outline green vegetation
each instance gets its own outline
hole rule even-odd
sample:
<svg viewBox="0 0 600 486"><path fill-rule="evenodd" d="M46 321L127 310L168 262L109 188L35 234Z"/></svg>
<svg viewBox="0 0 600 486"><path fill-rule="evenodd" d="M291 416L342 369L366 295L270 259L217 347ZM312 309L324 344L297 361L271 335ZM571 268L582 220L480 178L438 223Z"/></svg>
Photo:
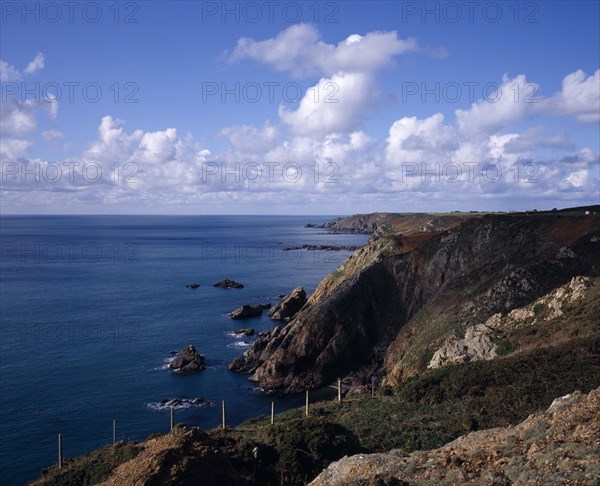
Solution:
<svg viewBox="0 0 600 486"><path fill-rule="evenodd" d="M141 450L137 445L120 442L114 445L108 446L81 456L74 460L68 461L60 471L56 466L49 471L50 476L44 484L50 486L85 486L97 484L109 477L111 473L117 466L134 458Z"/></svg>

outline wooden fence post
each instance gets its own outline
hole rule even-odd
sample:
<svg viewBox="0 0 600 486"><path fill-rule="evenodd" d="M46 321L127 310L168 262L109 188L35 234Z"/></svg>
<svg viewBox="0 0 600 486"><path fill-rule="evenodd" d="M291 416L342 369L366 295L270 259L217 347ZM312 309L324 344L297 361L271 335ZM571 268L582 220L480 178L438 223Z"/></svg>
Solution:
<svg viewBox="0 0 600 486"><path fill-rule="evenodd" d="M338 378L338 383L337 381L338 387L338 402L340 402L342 401L341 388L341 378Z"/></svg>
<svg viewBox="0 0 600 486"><path fill-rule="evenodd" d="M116 443L116 421L117 420L113 419L113 447Z"/></svg>
<svg viewBox="0 0 600 486"><path fill-rule="evenodd" d="M271 422L270 420L271 425L274 425L274 410L275 406L274 405L274 401L272 401L271 406Z"/></svg>
<svg viewBox="0 0 600 486"><path fill-rule="evenodd" d="M222 404L222 429L225 430L226 430L226 409L225 402L223 399Z"/></svg>
<svg viewBox="0 0 600 486"><path fill-rule="evenodd" d="M172 431L174 427L174 408L172 405L170 408L170 430Z"/></svg>
<svg viewBox="0 0 600 486"><path fill-rule="evenodd" d="M306 393L305 411L305 414L308 418L309 414L309 391L307 388Z"/></svg>
<svg viewBox="0 0 600 486"><path fill-rule="evenodd" d="M58 434L58 468L62 470L63 464L63 458L62 439L62 434Z"/></svg>
<svg viewBox="0 0 600 486"><path fill-rule="evenodd" d="M375 395L375 377L372 377L371 380L371 396L374 397Z"/></svg>

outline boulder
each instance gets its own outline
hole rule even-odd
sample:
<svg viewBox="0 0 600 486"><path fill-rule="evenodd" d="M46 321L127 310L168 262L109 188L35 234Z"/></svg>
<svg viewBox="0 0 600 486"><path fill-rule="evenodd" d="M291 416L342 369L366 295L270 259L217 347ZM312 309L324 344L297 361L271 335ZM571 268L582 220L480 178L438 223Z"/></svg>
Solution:
<svg viewBox="0 0 600 486"><path fill-rule="evenodd" d="M199 287L200 287L200 285L196 283L191 283L186 285L186 288L195 289Z"/></svg>
<svg viewBox="0 0 600 486"><path fill-rule="evenodd" d="M271 308L268 315L274 320L281 320L292 319L297 314L307 301L306 293L303 287L297 287L289 294L283 298L283 300Z"/></svg>
<svg viewBox="0 0 600 486"><path fill-rule="evenodd" d="M198 354L193 345L189 345L181 351L169 365L170 369L177 372L194 372L202 370L206 368L205 359L202 355Z"/></svg>
<svg viewBox="0 0 600 486"><path fill-rule="evenodd" d="M218 282L213 285L214 287L225 288L244 288L244 285L242 284L229 279L225 279L223 280Z"/></svg>

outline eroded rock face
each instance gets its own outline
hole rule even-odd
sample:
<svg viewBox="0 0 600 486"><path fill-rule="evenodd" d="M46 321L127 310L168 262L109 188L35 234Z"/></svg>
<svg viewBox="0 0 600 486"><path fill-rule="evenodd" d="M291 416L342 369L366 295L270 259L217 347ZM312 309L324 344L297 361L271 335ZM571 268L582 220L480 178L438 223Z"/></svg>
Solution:
<svg viewBox="0 0 600 486"><path fill-rule="evenodd" d="M185 373L200 371L206 368L205 360L204 356L198 354L194 346L190 344L180 352L170 364L169 366L173 371Z"/></svg>
<svg viewBox="0 0 600 486"><path fill-rule="evenodd" d="M307 301L306 293L303 287L297 287L289 294L284 297L282 301L273 306L269 312L269 316L274 320L290 320L297 314Z"/></svg>

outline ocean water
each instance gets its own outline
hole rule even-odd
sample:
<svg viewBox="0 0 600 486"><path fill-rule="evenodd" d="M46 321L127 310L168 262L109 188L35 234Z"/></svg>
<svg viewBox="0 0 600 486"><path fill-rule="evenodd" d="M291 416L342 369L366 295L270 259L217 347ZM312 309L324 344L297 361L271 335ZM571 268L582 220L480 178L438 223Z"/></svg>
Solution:
<svg viewBox="0 0 600 486"><path fill-rule="evenodd" d="M274 329L276 323L266 316L232 322L226 314L244 303L277 303L278 296L301 284L311 293L323 277L338 267L349 252L283 251L283 247L307 244L359 245L367 242L365 235L332 235L315 228L305 228L303 224L326 222L330 217L299 216L287 217L259 216L4 216L0 218L1 253L0 296L0 485L22 484L39 476L40 470L57 462L57 435L61 433L66 458L112 443L112 419L116 420L117 439L143 440L151 433L169 431L169 411L160 401L179 397L183 402L175 411L175 421L210 429L220 424L221 400L226 400L229 424L269 413L272 397L264 397L245 376L227 371L227 364L248 347L255 338L236 338L231 331L241 327L253 327L257 331ZM206 358L210 368L195 375L178 375L167 368L172 351L179 351L190 343ZM277 411L300 405L304 397L274 398ZM219 289L211 285L225 277L244 283L245 289ZM186 283L200 283L199 289L186 289ZM205 399L200 405L191 402L196 396Z"/></svg>

